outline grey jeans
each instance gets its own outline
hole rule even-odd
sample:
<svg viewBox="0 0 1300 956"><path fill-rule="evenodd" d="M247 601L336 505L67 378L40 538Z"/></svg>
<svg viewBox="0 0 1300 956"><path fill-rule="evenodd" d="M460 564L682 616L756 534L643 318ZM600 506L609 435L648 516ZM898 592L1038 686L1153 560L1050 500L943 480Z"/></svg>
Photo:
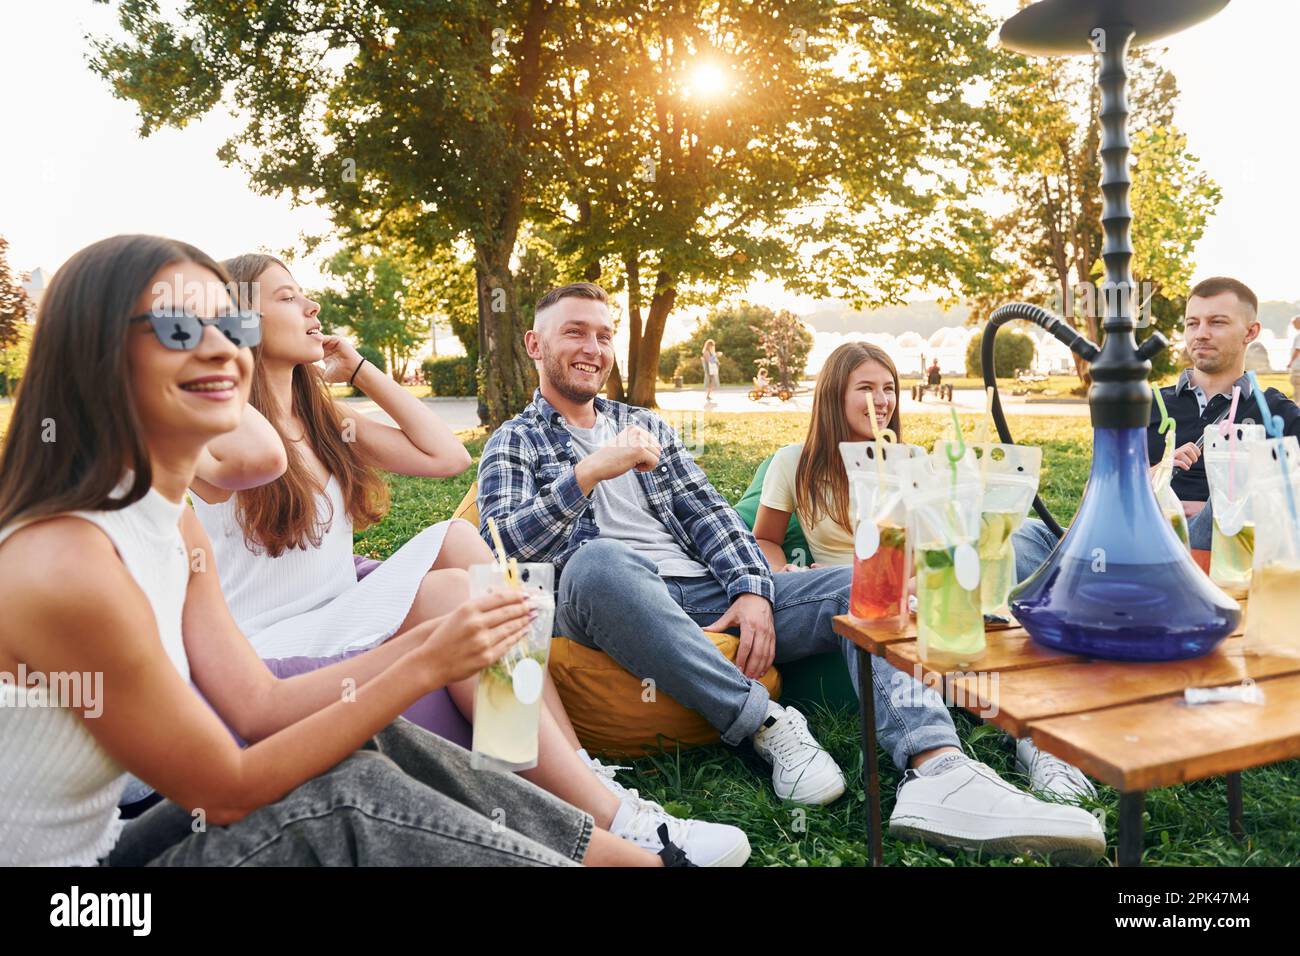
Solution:
<svg viewBox="0 0 1300 956"><path fill-rule="evenodd" d="M128 823L106 863L113 866L397 866L572 866L584 859L594 826L593 818L514 775L471 770L467 750L400 718L335 767L300 786L278 802L259 808L235 823L194 832L195 816L168 800Z"/></svg>
<svg viewBox="0 0 1300 956"><path fill-rule="evenodd" d="M722 617L732 602L714 576L661 578L654 562L617 540L595 537L584 544L563 568L557 598L555 633L603 651L640 679L652 678L656 688L701 714L732 746L754 733L766 717L768 693L760 682L747 678L734 664L724 658L700 628ZM777 665L833 650L844 655L854 686L858 686L858 649L831 629L832 617L847 613L852 568L845 566L773 574ZM876 720L881 743L901 769L914 754L942 746L960 746L952 719L937 695L926 693L916 680L878 658L872 658Z"/></svg>

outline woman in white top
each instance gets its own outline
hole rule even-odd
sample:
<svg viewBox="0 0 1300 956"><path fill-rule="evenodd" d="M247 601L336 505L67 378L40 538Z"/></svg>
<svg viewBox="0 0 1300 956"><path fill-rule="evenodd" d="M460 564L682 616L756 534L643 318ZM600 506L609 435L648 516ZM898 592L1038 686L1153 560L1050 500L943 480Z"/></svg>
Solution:
<svg viewBox="0 0 1300 956"><path fill-rule="evenodd" d="M273 678L236 626L222 598L207 535L182 500L210 441L240 426L261 319L232 307L222 268L194 247L151 236L118 236L80 250L59 270L42 303L26 376L15 405L0 467L0 670L22 681L0 680L0 863L329 864L659 864L659 858L593 826L590 816L513 776L471 771L466 751L394 717L423 693L473 674L503 654L529 626L529 606L515 593L496 592L413 628L348 662L283 681ZM128 771L170 798L123 828L115 808ZM241 750L226 724L251 744ZM353 682L356 694L339 694L343 681Z"/></svg>
<svg viewBox="0 0 1300 956"><path fill-rule="evenodd" d="M704 382L706 390L706 402L712 402L714 388L720 388L720 368L719 357L714 340L710 339L704 343L702 354L702 361L704 369Z"/></svg>
<svg viewBox="0 0 1300 956"><path fill-rule="evenodd" d="M797 515L809 547L820 565L852 564L854 547L847 473L838 450L840 441L872 441L879 430L890 429L898 441L903 439L898 399L899 383L896 368L886 352L868 343L854 342L842 344L831 353L818 376L806 442L778 449L765 475L753 532L762 551L775 570L802 570L786 561L782 546L792 513ZM1017 742L1017 763L1036 791L1048 791L1064 798L1095 797L1095 788L1078 769L1036 748L1028 737ZM1018 553L1045 555L1056 541L1040 522L1026 521L1012 536ZM869 416L867 397L870 393L876 419Z"/></svg>
<svg viewBox="0 0 1300 956"><path fill-rule="evenodd" d="M472 523L446 520L421 531L359 582L353 561L353 527L377 521L388 508L387 485L379 469L424 478L460 474L470 463L469 452L433 411L360 356L345 338L321 334L318 304L305 295L283 262L264 254L248 254L224 262L244 305L262 314L262 339L255 348L250 402L282 437L289 461L283 476L260 486L235 490L201 479L192 486L196 513L213 542L223 590L236 621L263 659L299 655L323 659L376 645L399 632L452 611L468 598L468 565L493 562L492 554ZM596 824L655 853L661 850L660 825L697 865L741 865L749 855L748 838L736 827L679 819L616 782L613 769L588 756L578 740L552 682L545 680L537 765L522 776L594 816ZM330 382L352 382L397 423L391 427L334 401L327 390ZM462 713L471 719L477 676L450 684L448 690ZM245 425L250 471L267 459L262 430ZM221 449L226 467L233 469L239 453L229 441Z"/></svg>

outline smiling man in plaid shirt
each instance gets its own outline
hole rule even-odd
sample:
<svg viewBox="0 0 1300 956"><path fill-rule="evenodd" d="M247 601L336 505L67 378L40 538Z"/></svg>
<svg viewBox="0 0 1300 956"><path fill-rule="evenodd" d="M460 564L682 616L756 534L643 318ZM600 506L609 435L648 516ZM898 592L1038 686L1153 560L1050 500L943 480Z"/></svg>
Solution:
<svg viewBox="0 0 1300 956"><path fill-rule="evenodd" d="M857 684L857 653L830 625L834 615L847 613L851 567L835 567L773 574L751 533L658 415L598 397L614 365L613 332L605 291L588 282L552 289L539 300L525 346L538 367L540 386L529 405L492 435L480 461L478 500L481 530L494 518L507 552L522 561L553 561L558 575L555 632L608 654L638 678L652 678L659 689L702 714L732 746L748 737L759 755L773 765L773 787L782 799L829 804L845 791L841 770L811 734L802 713L772 702L758 679L770 666L830 650L841 651ZM891 833L938 843L1001 851L1056 850L1076 859L1091 859L1104 850L1104 836L1093 816L1075 807L1044 804L1002 781L991 769L962 755L952 720L941 700L879 658L873 658L877 725L882 743L905 774L891 820ZM739 630L740 646L734 664L721 655L702 630Z"/></svg>

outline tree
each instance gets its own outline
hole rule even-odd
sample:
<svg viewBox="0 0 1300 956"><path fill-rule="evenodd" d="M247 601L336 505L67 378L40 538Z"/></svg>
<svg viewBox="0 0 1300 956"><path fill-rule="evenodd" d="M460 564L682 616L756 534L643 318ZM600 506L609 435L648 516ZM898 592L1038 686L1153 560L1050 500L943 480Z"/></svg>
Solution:
<svg viewBox="0 0 1300 956"><path fill-rule="evenodd" d="M0 236L0 349L16 344L25 326L31 307L30 299L19 281L14 277L8 262L8 242Z"/></svg>
<svg viewBox="0 0 1300 956"><path fill-rule="evenodd" d="M1095 342L1101 342L1105 302L1096 284L1104 273L1099 256L1102 248L1097 62L1070 58L1029 58L1006 53L995 76L991 98L1001 117L992 145L1000 187L1013 201L1013 208L995 223L1003 242L981 282L969 290L974 304L969 321L980 322L998 305L1017 299L1048 305ZM1130 103L1133 152L1132 181L1134 276L1151 299L1132 303L1136 313L1148 305L1159 326L1168 326L1169 296L1185 292L1194 264L1190 255L1219 199L1219 189L1201 170L1172 121L1179 91L1173 74L1159 66L1158 53L1147 49L1130 59ZM1074 357L1081 380L1089 381L1086 363Z"/></svg>
<svg viewBox="0 0 1300 956"><path fill-rule="evenodd" d="M340 325L350 328L360 344L375 350L384 356L387 369L399 383L405 378L410 360L428 337L430 328L428 316L411 312L405 297L408 281L396 260L373 251L345 248L338 251L326 264L326 271L342 281L343 291L326 289L318 293L323 331L332 334Z"/></svg>
<svg viewBox="0 0 1300 956"><path fill-rule="evenodd" d="M320 204L351 240L374 242L379 231L401 236L427 254L461 238L472 245L483 394L488 422L498 424L527 402L536 375L522 345L523 328L511 260L530 194L541 187L550 167L549 150L537 137L536 118L554 94L555 38L569 34L585 9L551 0L410 2L395 0L346 3L335 0L189 0L179 13L163 14L152 0L119 0L119 20L126 38L97 40L92 65L119 97L134 101L140 111L142 135L199 117L223 102L237 108L246 125L217 153L224 162L241 165L259 193Z"/></svg>
<svg viewBox="0 0 1300 956"><path fill-rule="evenodd" d="M757 329L776 321L776 313L768 307L742 301L735 304L717 307L700 320L691 336L677 347L680 356L678 368L687 380L702 376L701 358L705 342L712 339L718 352L733 361L743 382L748 382L756 373L758 362L765 357Z"/></svg>
<svg viewBox="0 0 1300 956"><path fill-rule="evenodd" d="M1031 368L1036 351L1035 341L1021 330L1003 327L998 333L994 345L995 376L999 378L1010 378L1020 370ZM971 338L968 344L966 358L966 369L969 376L978 378L983 376L981 351L984 328L979 333Z"/></svg>
<svg viewBox="0 0 1300 956"><path fill-rule="evenodd" d="M813 335L791 311L783 310L768 321L751 329L759 335L761 349L769 366L775 366L775 382L779 384L797 384L803 375L814 340Z"/></svg>
<svg viewBox="0 0 1300 956"><path fill-rule="evenodd" d="M984 46L992 25L970 0L751 3L746 0L612 0L607 19L581 21L564 39L557 88L561 108L538 117L561 167L532 211L564 234L560 249L576 277L608 276L607 286L627 292L629 332L628 401L652 406L661 340L670 312L697 288L726 294L761 276L775 277L807 292L844 294L859 303L897 301L914 288L959 286L953 276L971 274L988 255L981 213L963 206L966 188L978 178L982 111L971 106L963 92L993 55Z"/></svg>
<svg viewBox="0 0 1300 956"><path fill-rule="evenodd" d="M16 334L10 344L0 347L0 395L12 395L17 384L24 376L30 349L33 326L24 322L19 325Z"/></svg>

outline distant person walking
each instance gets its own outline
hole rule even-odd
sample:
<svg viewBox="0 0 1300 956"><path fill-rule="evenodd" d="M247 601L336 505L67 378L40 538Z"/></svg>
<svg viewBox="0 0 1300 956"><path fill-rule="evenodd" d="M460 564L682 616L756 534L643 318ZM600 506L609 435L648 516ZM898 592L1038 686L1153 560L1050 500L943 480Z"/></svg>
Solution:
<svg viewBox="0 0 1300 956"><path fill-rule="evenodd" d="M706 402L712 402L714 388L720 388L719 367L719 357L721 353L716 352L715 340L710 339L705 342L702 354L704 377L704 383L706 391Z"/></svg>
<svg viewBox="0 0 1300 956"><path fill-rule="evenodd" d="M1288 364L1294 399L1300 402L1300 314L1291 319L1291 325L1294 331L1292 339L1290 357Z"/></svg>

